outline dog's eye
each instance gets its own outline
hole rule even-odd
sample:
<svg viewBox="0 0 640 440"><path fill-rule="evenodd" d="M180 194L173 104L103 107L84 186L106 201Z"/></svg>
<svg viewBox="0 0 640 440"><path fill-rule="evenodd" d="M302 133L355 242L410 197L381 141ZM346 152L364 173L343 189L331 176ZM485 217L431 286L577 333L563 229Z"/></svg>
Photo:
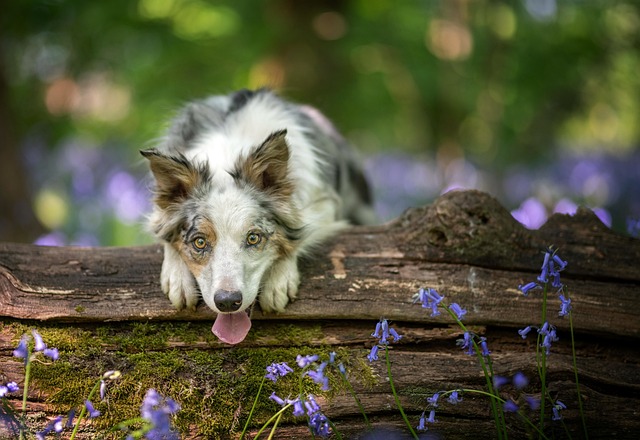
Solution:
<svg viewBox="0 0 640 440"><path fill-rule="evenodd" d="M202 250L207 246L207 242L204 238L200 237L193 239L193 246L198 250Z"/></svg>
<svg viewBox="0 0 640 440"><path fill-rule="evenodd" d="M262 238L260 234L254 232L250 232L247 236L246 241L247 244L251 246L255 246L261 242Z"/></svg>

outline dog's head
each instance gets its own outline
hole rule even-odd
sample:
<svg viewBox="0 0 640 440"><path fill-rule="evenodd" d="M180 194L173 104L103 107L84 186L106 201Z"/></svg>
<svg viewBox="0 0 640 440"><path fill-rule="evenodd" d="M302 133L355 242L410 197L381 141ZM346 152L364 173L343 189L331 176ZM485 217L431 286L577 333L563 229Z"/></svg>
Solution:
<svg viewBox="0 0 640 440"><path fill-rule="evenodd" d="M233 332L249 331L246 316L257 297L263 276L277 259L291 255L301 232L297 213L291 203L292 185L288 177L289 149L285 139L286 130L271 134L261 145L255 147L248 156L239 158L230 170L221 170L211 167L208 161L189 160L183 154L167 155L153 149L141 152L150 162L151 169L156 181L155 210L151 222L156 234L176 249L194 277L206 304L217 313L222 327L219 337L233 341L240 337Z"/></svg>

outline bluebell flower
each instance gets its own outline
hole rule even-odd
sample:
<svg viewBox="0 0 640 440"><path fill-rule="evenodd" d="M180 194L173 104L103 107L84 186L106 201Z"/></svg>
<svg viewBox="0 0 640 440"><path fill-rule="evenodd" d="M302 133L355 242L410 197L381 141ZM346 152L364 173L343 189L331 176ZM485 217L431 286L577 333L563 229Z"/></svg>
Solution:
<svg viewBox="0 0 640 440"><path fill-rule="evenodd" d="M45 436L53 432L58 434L62 432L63 428L62 421L62 416L58 416L47 425L43 431L36 433L36 440L44 440Z"/></svg>
<svg viewBox="0 0 640 440"><path fill-rule="evenodd" d="M305 356L299 355L295 358L297 363L300 368L303 368L318 360L319 359L319 355L307 355Z"/></svg>
<svg viewBox="0 0 640 440"><path fill-rule="evenodd" d="M374 332L370 335L375 338L380 339L381 335L380 333L382 328L382 320L380 320L376 325Z"/></svg>
<svg viewBox="0 0 640 440"><path fill-rule="evenodd" d="M367 357L370 362L375 361L373 360L378 360L378 355L377 355L379 348L377 344L373 346L368 356Z"/></svg>
<svg viewBox="0 0 640 440"><path fill-rule="evenodd" d="M537 331L544 336L541 346L545 348L547 355L550 354L550 350L553 342L555 342L559 340L558 336L557 338L555 327L547 322L545 322L542 327L542 328Z"/></svg>
<svg viewBox="0 0 640 440"><path fill-rule="evenodd" d="M0 385L0 397L4 397L6 394L15 392L19 390L19 388L16 382L9 382L4 385Z"/></svg>
<svg viewBox="0 0 640 440"><path fill-rule="evenodd" d="M273 363L266 367L266 372L265 377L273 381L273 382L277 382L279 377L283 377L287 374L293 371L285 361L280 363Z"/></svg>
<svg viewBox="0 0 640 440"><path fill-rule="evenodd" d="M509 379L505 377L497 375L494 375L492 380L493 384L493 386L496 390L509 383Z"/></svg>
<svg viewBox="0 0 640 440"><path fill-rule="evenodd" d="M331 434L328 420L324 414L320 412L317 412L310 416L309 422L309 426L311 429L313 434L317 436L323 437L327 437Z"/></svg>
<svg viewBox="0 0 640 440"><path fill-rule="evenodd" d="M509 399L504 403L503 407L504 411L509 412L517 412L519 409L519 407L513 400Z"/></svg>
<svg viewBox="0 0 640 440"><path fill-rule="evenodd" d="M284 406L286 403L283 399L276 395L275 390L269 397L269 399L273 400L273 401L282 406Z"/></svg>
<svg viewBox="0 0 640 440"><path fill-rule="evenodd" d="M524 398L531 410L537 410L540 406L540 399L538 399L532 396L526 395L525 394Z"/></svg>
<svg viewBox="0 0 640 440"><path fill-rule="evenodd" d="M526 339L526 338L528 334L532 329L531 325L526 327L520 330L518 330L518 334L523 338L521 339Z"/></svg>
<svg viewBox="0 0 640 440"><path fill-rule="evenodd" d="M346 375L346 369L343 364L344 363L340 363L339 365L338 363L338 368L341 374Z"/></svg>
<svg viewBox="0 0 640 440"><path fill-rule="evenodd" d="M461 396L460 398L458 391L457 390L453 390L447 399L449 403L454 405L462 401L463 400Z"/></svg>
<svg viewBox="0 0 640 440"><path fill-rule="evenodd" d="M481 350L483 356L489 356L491 352L489 351L485 337L481 337L480 340L480 345L479 343Z"/></svg>
<svg viewBox="0 0 640 440"><path fill-rule="evenodd" d="M59 358L59 353L57 348L46 348L42 350L43 355L48 357L55 361Z"/></svg>
<svg viewBox="0 0 640 440"><path fill-rule="evenodd" d="M537 283L535 282L530 282L524 285L519 285L518 288L523 294L523 295L527 296L529 292L529 291L540 288L542 287Z"/></svg>
<svg viewBox="0 0 640 440"><path fill-rule="evenodd" d="M95 409L92 403L88 400L85 401L85 406L88 412L90 418L95 418L100 416L101 412L100 411Z"/></svg>
<svg viewBox="0 0 640 440"><path fill-rule="evenodd" d="M559 298L561 302L561 308L559 312L559 316L566 316L571 310L572 309L571 304L571 299L569 298L565 298L565 296L561 294L560 293Z"/></svg>
<svg viewBox="0 0 640 440"><path fill-rule="evenodd" d="M41 336L36 330L32 330L32 332L34 339L35 344L34 349L34 351L39 352L40 352L46 349L47 347L43 340Z"/></svg>
<svg viewBox="0 0 640 440"><path fill-rule="evenodd" d="M431 410L429 414L429 416L426 420L426 422L430 423L434 423L436 422L435 417L436 410Z"/></svg>
<svg viewBox="0 0 640 440"><path fill-rule="evenodd" d="M22 358L26 359L28 355L28 347L27 345L28 341L26 336L23 336L18 346L13 352L13 356L18 358Z"/></svg>
<svg viewBox="0 0 640 440"><path fill-rule="evenodd" d="M553 414L552 419L552 420L556 421L562 419L562 417L560 413L560 411L566 409L566 405L557 399L552 409Z"/></svg>
<svg viewBox="0 0 640 440"><path fill-rule="evenodd" d="M469 355L473 355L475 352L473 344L473 337L470 332L464 332L463 337L463 339L456 340L456 344L460 346L463 350L467 350L464 352Z"/></svg>
<svg viewBox="0 0 640 440"><path fill-rule="evenodd" d="M76 410L72 408L67 415L67 422L65 423L65 427L67 428L71 428L74 426L73 421L75 417Z"/></svg>
<svg viewBox="0 0 640 440"><path fill-rule="evenodd" d="M426 425L425 426L426 418L424 410L420 417L418 426L416 428L417 430L422 431L427 430Z"/></svg>
<svg viewBox="0 0 640 440"><path fill-rule="evenodd" d="M427 402L432 406L434 407L438 407L438 403L437 403L440 396L440 392L435 392L431 397L427 398Z"/></svg>
<svg viewBox="0 0 640 440"><path fill-rule="evenodd" d="M512 381L513 384L516 389L521 389L525 387L529 384L529 379L522 372L518 372L513 376Z"/></svg>
<svg viewBox="0 0 640 440"><path fill-rule="evenodd" d="M421 302L423 308L431 308L432 311L431 316L434 317L440 315L438 308L439 303L444 299L435 289L429 288L425 289L421 288L418 293L414 295L414 302Z"/></svg>
<svg viewBox="0 0 640 440"><path fill-rule="evenodd" d="M399 341L402 337L402 336L398 334L396 330L392 328L389 328L389 332L394 339L394 343L395 342Z"/></svg>
<svg viewBox="0 0 640 440"><path fill-rule="evenodd" d="M305 415L305 409L303 404L299 397L297 399L290 401L286 403L291 403L293 406L293 415L296 417L300 417Z"/></svg>
<svg viewBox="0 0 640 440"><path fill-rule="evenodd" d="M548 281L549 262L550 260L551 254L548 250L546 253L545 251L544 257L543 264L541 268L541 274L537 277L538 281L542 282L543 283L547 283Z"/></svg>
<svg viewBox="0 0 640 440"><path fill-rule="evenodd" d="M456 315L459 320L462 320L467 311L466 309L462 309L460 305L456 303L452 303L449 307Z"/></svg>
<svg viewBox="0 0 640 440"><path fill-rule="evenodd" d="M554 262L558 265L558 271L564 270L568 264L567 261L562 260L558 255L555 254L554 253L552 258Z"/></svg>
<svg viewBox="0 0 640 440"><path fill-rule="evenodd" d="M171 423L170 416L176 413L180 408L177 402L169 398L165 398L153 389L149 389L146 394L140 409L141 416L153 426L145 435L149 439L180 440L178 434L171 429Z"/></svg>
<svg viewBox="0 0 640 440"><path fill-rule="evenodd" d="M319 365L318 370L312 370L307 372L307 374L314 382L322 385L322 390L325 391L329 390L329 385L328 383L329 379L324 374L324 369L328 362L324 362Z"/></svg>
<svg viewBox="0 0 640 440"><path fill-rule="evenodd" d="M333 351L329 353L329 363L332 364L336 361L335 360L336 353L337 352Z"/></svg>
<svg viewBox="0 0 640 440"><path fill-rule="evenodd" d="M306 401L305 399L304 404L307 410L307 414L310 415L321 410L320 406L317 403L313 395L308 395Z"/></svg>

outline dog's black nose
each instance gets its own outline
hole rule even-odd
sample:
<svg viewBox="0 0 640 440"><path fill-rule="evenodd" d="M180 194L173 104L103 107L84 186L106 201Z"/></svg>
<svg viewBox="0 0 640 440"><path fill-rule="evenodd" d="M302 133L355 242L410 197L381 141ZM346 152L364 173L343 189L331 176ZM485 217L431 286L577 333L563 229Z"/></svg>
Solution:
<svg viewBox="0 0 640 440"><path fill-rule="evenodd" d="M220 312L232 312L237 311L240 307L242 303L242 294L240 291L236 291L218 290L214 296L214 301L216 306Z"/></svg>

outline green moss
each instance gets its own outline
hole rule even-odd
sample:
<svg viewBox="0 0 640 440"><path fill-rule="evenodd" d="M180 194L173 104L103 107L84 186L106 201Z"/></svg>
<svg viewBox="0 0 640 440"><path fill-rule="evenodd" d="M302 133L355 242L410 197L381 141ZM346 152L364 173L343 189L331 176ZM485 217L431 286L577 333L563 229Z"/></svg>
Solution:
<svg viewBox="0 0 640 440"><path fill-rule="evenodd" d="M264 377L266 366L274 362L288 362L296 371L276 382L266 380L251 421L253 427L261 426L279 407L267 397L273 392L283 397L301 394L323 394L317 385L307 377L300 379L301 370L294 365L297 354L317 354L325 361L335 346L309 347L304 342L322 340L322 328L318 325L269 325L269 332L256 325L251 339L275 346L261 348L221 347L211 334L210 323L157 323L147 322L105 325L100 327L36 324L47 345L60 349L60 358L57 362L33 363L33 386L40 390L57 412L64 414L72 408L80 408L92 388L106 370L121 370L121 378L108 384L107 401L101 403L96 395L94 404L103 414L92 421L92 426L102 432L125 420L139 416L139 407L148 389L152 388L180 403L182 409L175 418L175 426L182 432L194 432L206 438L228 437L230 433L239 433L244 425ZM350 378L367 385L377 382L361 352L338 347L336 359L347 367ZM325 371L330 378L332 388L327 397L343 392L345 387L337 372L328 367ZM20 335L36 327L18 322L7 324L18 342ZM289 411L284 420L295 421ZM304 424L303 418L296 421Z"/></svg>

